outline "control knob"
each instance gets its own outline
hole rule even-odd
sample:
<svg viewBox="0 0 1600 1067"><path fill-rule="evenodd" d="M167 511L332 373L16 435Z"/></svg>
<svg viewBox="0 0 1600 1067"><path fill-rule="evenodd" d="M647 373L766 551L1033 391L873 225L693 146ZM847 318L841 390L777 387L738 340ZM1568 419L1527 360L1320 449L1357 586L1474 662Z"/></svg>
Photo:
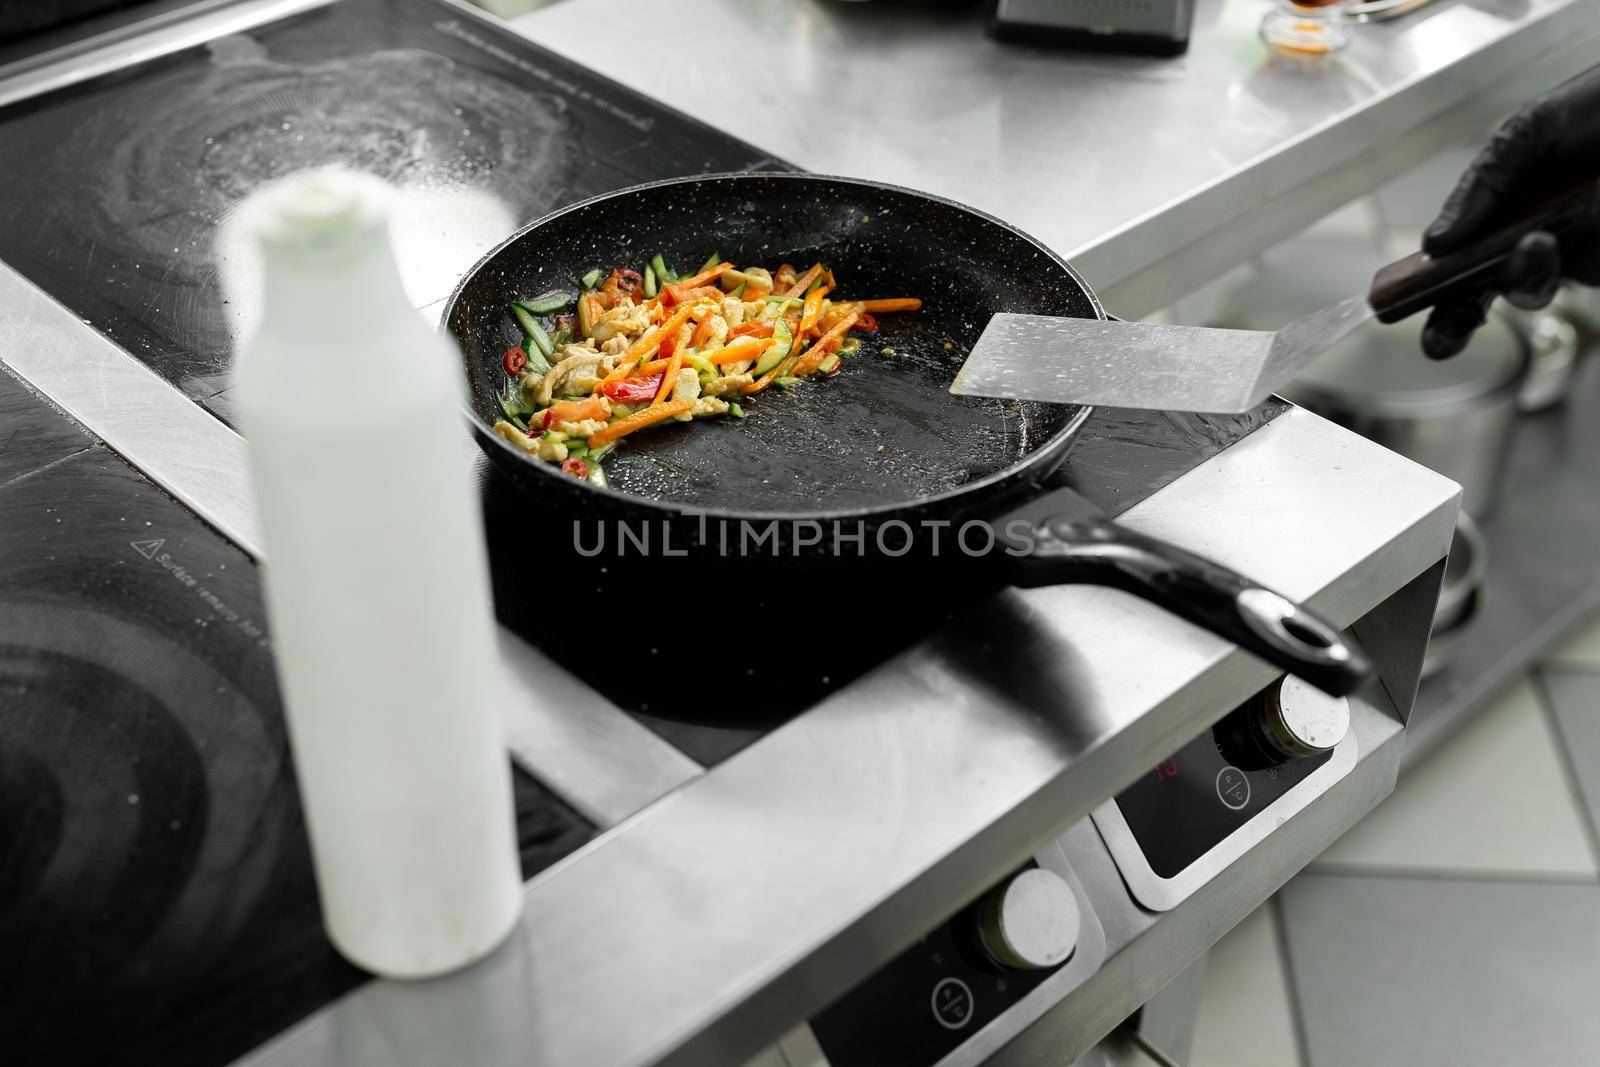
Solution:
<svg viewBox="0 0 1600 1067"><path fill-rule="evenodd" d="M1295 757L1315 756L1332 750L1343 740L1348 730L1350 718L1348 702L1344 697L1332 697L1290 674L1267 690L1264 700L1262 726L1267 741L1284 755Z"/></svg>
<svg viewBox="0 0 1600 1067"><path fill-rule="evenodd" d="M1030 868L1017 874L989 893L980 909L979 935L987 952L1002 966L1018 970L1052 969L1068 960L1075 948L1079 933L1080 919L1078 903L1069 885L1056 873L1039 868Z"/></svg>

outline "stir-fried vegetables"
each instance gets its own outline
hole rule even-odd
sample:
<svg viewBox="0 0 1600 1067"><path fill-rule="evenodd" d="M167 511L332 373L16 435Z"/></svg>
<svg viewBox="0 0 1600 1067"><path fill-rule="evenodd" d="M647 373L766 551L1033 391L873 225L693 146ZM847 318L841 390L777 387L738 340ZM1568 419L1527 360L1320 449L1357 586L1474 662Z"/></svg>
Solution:
<svg viewBox="0 0 1600 1067"><path fill-rule="evenodd" d="M592 269L579 280L579 291L556 290L510 304L508 311L522 334L522 345L509 348L502 361L508 378L496 400L502 416L493 429L506 441L576 477L606 485L599 460L628 435L667 421L687 422L720 414L742 419L748 414L736 401L773 385L792 389L813 375L833 376L861 345L849 332L877 329L875 314L918 311L921 299L906 297L846 302L831 297L837 279L821 262L800 273L788 263L773 271L758 267L739 268L713 253L697 271L681 277L657 253L641 271Z"/></svg>

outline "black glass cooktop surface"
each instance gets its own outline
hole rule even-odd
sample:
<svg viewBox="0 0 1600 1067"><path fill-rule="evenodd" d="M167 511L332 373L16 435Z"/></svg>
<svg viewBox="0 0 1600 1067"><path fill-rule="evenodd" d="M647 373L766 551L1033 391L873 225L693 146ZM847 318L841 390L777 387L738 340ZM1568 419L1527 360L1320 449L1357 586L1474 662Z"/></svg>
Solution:
<svg viewBox="0 0 1600 1067"><path fill-rule="evenodd" d="M212 1064L227 1063L367 977L336 954L324 936L278 696L254 563L0 369L0 744L0 1045L5 1063L62 1065L111 1063ZM519 769L513 778L524 873L528 877L585 843L595 828Z"/></svg>
<svg viewBox="0 0 1600 1067"><path fill-rule="evenodd" d="M0 168L7 190L0 202L0 257L214 413L230 420L227 373L234 329L249 316L249 251L218 243L219 228L242 197L276 176L308 166L341 163L379 175L400 188L393 227L407 289L418 308L438 302L481 254L516 228L558 206L639 182L693 173L781 166L752 148L610 82L484 19L433 0L344 0L0 110ZM235 264L243 289L222 289Z"/></svg>

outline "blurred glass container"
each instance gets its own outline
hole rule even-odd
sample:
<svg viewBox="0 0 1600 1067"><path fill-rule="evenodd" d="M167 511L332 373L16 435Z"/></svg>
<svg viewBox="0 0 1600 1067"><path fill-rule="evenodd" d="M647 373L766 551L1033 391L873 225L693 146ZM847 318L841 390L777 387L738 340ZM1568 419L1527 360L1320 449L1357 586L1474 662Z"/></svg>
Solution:
<svg viewBox="0 0 1600 1067"><path fill-rule="evenodd" d="M1264 16L1259 30L1262 40L1273 50L1286 55L1313 57L1327 56L1341 51L1350 41L1350 24L1346 0L1275 0L1274 6Z"/></svg>

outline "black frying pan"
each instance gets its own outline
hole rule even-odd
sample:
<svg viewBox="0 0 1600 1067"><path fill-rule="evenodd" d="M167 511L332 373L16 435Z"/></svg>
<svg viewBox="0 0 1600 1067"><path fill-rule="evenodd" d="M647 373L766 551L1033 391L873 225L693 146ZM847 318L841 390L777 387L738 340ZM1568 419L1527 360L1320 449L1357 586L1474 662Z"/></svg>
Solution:
<svg viewBox="0 0 1600 1067"><path fill-rule="evenodd" d="M1011 535L979 565L990 587L1085 582L1128 589L1331 692L1348 693L1370 670L1362 654L1313 613L1215 563L1109 523L1084 499L1052 494L1053 513L1011 522L1007 511L1063 460L1089 409L953 396L948 386L991 314L1001 311L1104 318L1097 297L1069 265L1029 236L989 216L940 198L873 182L801 174L738 174L658 182L597 197L542 218L502 243L472 269L450 298L444 321L464 352L475 435L499 468L539 502L539 516L609 517L679 532L674 543L710 555L718 540L707 527L783 519L782 556L816 563L832 549L791 531L794 521L868 528L984 518ZM682 271L714 253L739 264L829 263L846 297L919 295L922 311L885 317L838 377L750 398L750 417L653 428L630 437L604 461L612 488L603 490L531 458L491 433L505 350L521 338L505 309L509 300L565 286L594 267L639 267L657 251ZM867 552L880 543L868 532Z"/></svg>

